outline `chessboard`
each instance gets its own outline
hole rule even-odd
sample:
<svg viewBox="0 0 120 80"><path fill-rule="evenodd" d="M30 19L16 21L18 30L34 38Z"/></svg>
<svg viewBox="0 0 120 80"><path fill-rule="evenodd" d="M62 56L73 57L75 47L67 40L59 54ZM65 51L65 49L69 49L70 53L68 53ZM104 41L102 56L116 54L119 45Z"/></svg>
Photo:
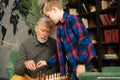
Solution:
<svg viewBox="0 0 120 80"><path fill-rule="evenodd" d="M35 77L30 77L27 75L25 75L25 80L69 80L69 74L67 73L66 75L62 76L61 77L60 73L56 73L52 74L43 74L39 75L39 74Z"/></svg>

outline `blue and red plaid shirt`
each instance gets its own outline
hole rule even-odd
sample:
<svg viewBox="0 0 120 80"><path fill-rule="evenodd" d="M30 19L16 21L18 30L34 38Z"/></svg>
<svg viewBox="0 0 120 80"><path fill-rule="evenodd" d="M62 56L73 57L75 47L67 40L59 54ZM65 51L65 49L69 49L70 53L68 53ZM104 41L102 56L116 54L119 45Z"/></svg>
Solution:
<svg viewBox="0 0 120 80"><path fill-rule="evenodd" d="M69 65L70 63L70 67L71 67L73 72L75 73L76 72L76 68L79 62L85 63L86 66L89 66L86 64L89 64L92 58L96 57L96 54L93 44L92 44L90 36L87 30L80 19L80 18L77 17L73 15L69 15L66 13L65 12L62 19L58 24L57 23L55 27L56 35L57 49L58 53L50 58L46 61L48 65L57 63L59 60L60 67L60 71L61 75L64 75L66 72L66 60L67 58Z"/></svg>

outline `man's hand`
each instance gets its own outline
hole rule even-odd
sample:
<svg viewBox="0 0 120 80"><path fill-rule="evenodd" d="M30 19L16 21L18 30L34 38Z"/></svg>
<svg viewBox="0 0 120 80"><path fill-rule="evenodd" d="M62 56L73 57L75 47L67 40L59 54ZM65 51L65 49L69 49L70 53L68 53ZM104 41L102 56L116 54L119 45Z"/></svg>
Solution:
<svg viewBox="0 0 120 80"><path fill-rule="evenodd" d="M41 60L41 62L40 60L37 64L37 68L41 68L47 66L47 65L46 61Z"/></svg>
<svg viewBox="0 0 120 80"><path fill-rule="evenodd" d="M79 64L76 69L76 75L78 79L79 77L80 74L85 72L86 70L85 69L85 65Z"/></svg>
<svg viewBox="0 0 120 80"><path fill-rule="evenodd" d="M25 63L24 63L27 69L30 70L35 70L36 68L35 62L32 60L27 60L29 61L25 61Z"/></svg>

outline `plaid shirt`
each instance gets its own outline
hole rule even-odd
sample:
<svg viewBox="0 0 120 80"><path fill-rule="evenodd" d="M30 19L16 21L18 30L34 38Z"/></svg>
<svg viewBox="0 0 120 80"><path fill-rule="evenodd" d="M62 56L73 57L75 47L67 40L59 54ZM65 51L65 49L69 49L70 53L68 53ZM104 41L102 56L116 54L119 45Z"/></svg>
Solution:
<svg viewBox="0 0 120 80"><path fill-rule="evenodd" d="M57 61L58 59L60 66L60 71L61 75L64 75L66 72L66 66L65 68L66 59L67 59L73 72L75 73L76 72L76 68L78 63L84 63L87 67L93 57L96 57L96 53L90 37L87 30L80 19L75 16L71 15L69 15L66 13L64 13L62 20L57 24L56 24L55 28L56 32L57 46L58 53L52 57L47 60L47 64L49 65L50 64L55 64Z"/></svg>

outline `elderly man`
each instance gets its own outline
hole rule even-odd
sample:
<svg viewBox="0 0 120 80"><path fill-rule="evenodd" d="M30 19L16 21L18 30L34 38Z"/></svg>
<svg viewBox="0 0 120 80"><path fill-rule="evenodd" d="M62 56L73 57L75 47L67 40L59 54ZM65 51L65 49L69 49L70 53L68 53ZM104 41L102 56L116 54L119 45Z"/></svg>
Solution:
<svg viewBox="0 0 120 80"><path fill-rule="evenodd" d="M58 64L56 65L49 66L44 68L40 68L40 69L36 66L39 61L41 60L45 60L52 56L56 53L57 53L56 50L57 50L56 47L56 43L55 39L54 39L50 37L49 36L49 35L51 31L52 25L49 19L45 18L40 18L36 26L35 25L35 29L36 35L29 38L24 41L21 45L19 51L19 55L16 63L15 70L15 75L10 79L13 80L26 80L26 75L30 77L34 77L33 78L39 74L40 77L40 74L44 73L44 74L48 73L51 74L57 72L59 72L59 66Z"/></svg>

